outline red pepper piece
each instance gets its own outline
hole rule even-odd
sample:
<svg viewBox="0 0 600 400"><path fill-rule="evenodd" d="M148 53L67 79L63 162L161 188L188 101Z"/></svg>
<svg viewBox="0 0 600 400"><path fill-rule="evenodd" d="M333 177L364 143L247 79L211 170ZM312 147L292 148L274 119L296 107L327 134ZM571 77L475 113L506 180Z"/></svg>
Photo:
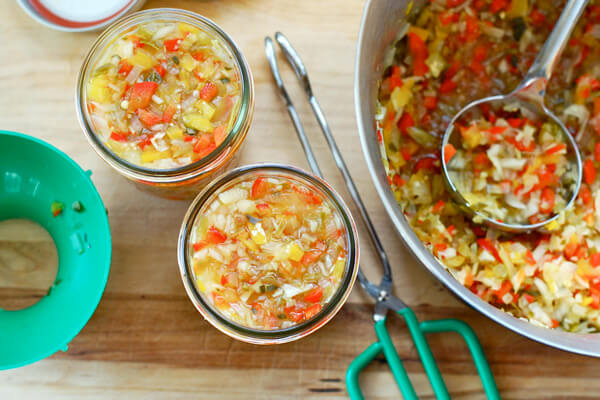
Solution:
<svg viewBox="0 0 600 400"><path fill-rule="evenodd" d="M479 238L478 240L477 238L477 243L481 248L486 250L486 251L490 252L499 263L503 263L498 251L490 240L486 238Z"/></svg>
<svg viewBox="0 0 600 400"><path fill-rule="evenodd" d="M228 132L225 130L225 126L221 125L221 126L216 127L213 132L214 143L218 146L219 145L224 141L227 136Z"/></svg>
<svg viewBox="0 0 600 400"><path fill-rule="evenodd" d="M257 210L260 215L264 215L268 212L270 208L269 204L265 203L260 203L256 205Z"/></svg>
<svg viewBox="0 0 600 400"><path fill-rule="evenodd" d="M439 15L439 19L442 25L445 26L449 25L451 23L455 23L459 21L460 17L459 13L455 13L450 11L445 11Z"/></svg>
<svg viewBox="0 0 600 400"><path fill-rule="evenodd" d="M484 67L482 63L474 59L469 65L469 69L470 69L476 74L481 75L485 71Z"/></svg>
<svg viewBox="0 0 600 400"><path fill-rule="evenodd" d="M264 197L267 193L268 189L268 183L265 178L259 177L254 182L251 190L251 194L254 199L260 198Z"/></svg>
<svg viewBox="0 0 600 400"><path fill-rule="evenodd" d="M401 117L397 122L397 126L401 133L402 133L407 136L409 136L408 132L408 128L413 127L414 125L414 121L410 113L408 112L404 112Z"/></svg>
<svg viewBox="0 0 600 400"><path fill-rule="evenodd" d="M126 132L117 132L113 131L110 136L111 139L117 141L122 142L126 142L128 133Z"/></svg>
<svg viewBox="0 0 600 400"><path fill-rule="evenodd" d="M539 207L539 211L544 214L552 212L554 208L555 200L555 191L547 187L542 190L541 199Z"/></svg>
<svg viewBox="0 0 600 400"><path fill-rule="evenodd" d="M584 181L589 185L591 185L596 179L596 172L593 161L591 159L587 159L584 163L583 168Z"/></svg>
<svg viewBox="0 0 600 400"><path fill-rule="evenodd" d="M512 283L508 279L503 282L503 283L501 287L497 290L492 293L498 298L496 299L500 300L508 293L512 290Z"/></svg>
<svg viewBox="0 0 600 400"><path fill-rule="evenodd" d="M302 196L305 201L309 204L313 204L317 205L322 203L322 199L314 193L309 189L305 187L301 186L293 186L293 190Z"/></svg>
<svg viewBox="0 0 600 400"><path fill-rule="evenodd" d="M169 104L165 109L162 116L162 121L166 123L167 123L171 122L173 117L177 110L177 107L173 104Z"/></svg>
<svg viewBox="0 0 600 400"><path fill-rule="evenodd" d="M420 170L435 170L439 169L438 158L433 156L427 156L429 157L424 157L418 160L415 164L414 168L414 172L418 172Z"/></svg>
<svg viewBox="0 0 600 400"><path fill-rule="evenodd" d="M136 111L141 122L147 126L152 126L162 122L162 116L155 114L155 113L142 108L141 108Z"/></svg>
<svg viewBox="0 0 600 400"><path fill-rule="evenodd" d="M446 203L442 200L439 200L432 208L432 212L435 213L442 211L445 206Z"/></svg>
<svg viewBox="0 0 600 400"><path fill-rule="evenodd" d="M566 149L566 145L564 144L559 143L547 149L545 152L548 155L554 154Z"/></svg>
<svg viewBox="0 0 600 400"><path fill-rule="evenodd" d="M228 239L227 238L226 234L220 231L220 230L213 226L210 226L206 234L206 238L205 241L210 244L219 244L224 242Z"/></svg>
<svg viewBox="0 0 600 400"><path fill-rule="evenodd" d="M176 39L165 40L164 43L165 50L168 52L174 52L178 51L181 43L181 39L179 38L174 38Z"/></svg>
<svg viewBox="0 0 600 400"><path fill-rule="evenodd" d="M322 306L321 304L316 304L312 306L311 306L304 310L304 316L306 320L310 319L313 317L321 310Z"/></svg>
<svg viewBox="0 0 600 400"><path fill-rule="evenodd" d="M474 60L481 62L485 60L487 56L487 49L485 45L484 44L480 44L475 47L473 55Z"/></svg>
<svg viewBox="0 0 600 400"><path fill-rule="evenodd" d="M414 75L418 76L422 76L426 74L429 70L429 69L425 62L428 56L428 51L424 41L420 36L413 32L409 32L408 35L409 48L411 53L413 57L413 71Z"/></svg>
<svg viewBox="0 0 600 400"><path fill-rule="evenodd" d="M545 23L546 18L544 14L540 12L540 10L536 8L534 8L530 13L529 17L533 25L538 27L542 27L546 24Z"/></svg>
<svg viewBox="0 0 600 400"><path fill-rule="evenodd" d="M444 146L443 153L444 161L447 165L452 158L453 158L457 151L453 145L449 143Z"/></svg>
<svg viewBox="0 0 600 400"><path fill-rule="evenodd" d="M494 13L496 13L502 10L505 10L509 4L509 0L492 0L491 6L490 7L490 11Z"/></svg>
<svg viewBox="0 0 600 400"><path fill-rule="evenodd" d="M525 120L522 118L508 118L507 121L510 126L514 128L519 128L524 125Z"/></svg>
<svg viewBox="0 0 600 400"><path fill-rule="evenodd" d="M197 242L193 244L193 247L194 251L199 251L203 248L208 244L207 242L202 240L202 241Z"/></svg>
<svg viewBox="0 0 600 400"><path fill-rule="evenodd" d="M444 94L452 92L457 86L457 84L452 80L444 80L440 86L439 89L439 93Z"/></svg>
<svg viewBox="0 0 600 400"><path fill-rule="evenodd" d="M154 67L154 68L157 73L162 77L164 77L166 73L166 69L161 65L160 64Z"/></svg>
<svg viewBox="0 0 600 400"><path fill-rule="evenodd" d="M213 152L216 148L216 145L214 144L209 136L205 134L199 137L198 140L194 146L193 151L201 158L206 156Z"/></svg>
<svg viewBox="0 0 600 400"><path fill-rule="evenodd" d="M150 145L152 144L151 139L150 137L146 137L137 143L139 144L137 144L140 149L144 150L145 147Z"/></svg>
<svg viewBox="0 0 600 400"><path fill-rule="evenodd" d="M405 184L406 184L406 180L405 180L398 175L396 173L393 178L393 182L396 186L401 187Z"/></svg>
<svg viewBox="0 0 600 400"><path fill-rule="evenodd" d="M437 106L437 97L435 96L424 96L423 103L424 106L429 110L434 110Z"/></svg>
<svg viewBox="0 0 600 400"><path fill-rule="evenodd" d="M568 260L570 260L574 257L575 257L579 250L579 245L577 242L569 241L566 246L565 246L563 251L565 256Z"/></svg>
<svg viewBox="0 0 600 400"><path fill-rule="evenodd" d="M206 57L206 56L203 51L202 53L201 51L193 54L192 55L193 58L200 62L205 61Z"/></svg>
<svg viewBox="0 0 600 400"><path fill-rule="evenodd" d="M461 67L461 63L457 60L456 59L444 73L444 78L445 80L449 80L453 78L460 69Z"/></svg>
<svg viewBox="0 0 600 400"><path fill-rule="evenodd" d="M396 87L400 87L404 84L401 78L401 71L399 67L397 66L393 66L392 68L392 72L389 78L389 82L390 90L394 90Z"/></svg>
<svg viewBox="0 0 600 400"><path fill-rule="evenodd" d="M480 33L479 23L476 17L469 15L467 15L465 19L466 27L464 35L465 42L474 42L479 37Z"/></svg>
<svg viewBox="0 0 600 400"><path fill-rule="evenodd" d="M594 268L600 266L600 252L596 252L590 256L590 263Z"/></svg>
<svg viewBox="0 0 600 400"><path fill-rule="evenodd" d="M156 82L149 81L147 82L143 82L135 83L132 88L132 92L129 100L128 109L130 112L134 112L140 108L144 108L150 105L151 100L158 86Z"/></svg>
<svg viewBox="0 0 600 400"><path fill-rule="evenodd" d="M527 302L531 304L531 303L535 301L535 297L527 293L523 293L522 296L523 297L525 298Z"/></svg>
<svg viewBox="0 0 600 400"><path fill-rule="evenodd" d="M579 194L579 197L585 205L589 205L588 206L592 204L593 200L591 193L591 192L588 186L584 184L584 185L581 186Z"/></svg>
<svg viewBox="0 0 600 400"><path fill-rule="evenodd" d="M524 257L527 263L532 266L537 264L537 263L531 251L529 250L527 250Z"/></svg>
<svg viewBox="0 0 600 400"><path fill-rule="evenodd" d="M321 300L323 295L323 291L321 287L316 287L308 292L304 297L304 300L310 303L317 303Z"/></svg>
<svg viewBox="0 0 600 400"><path fill-rule="evenodd" d="M123 76L127 76L133 68L133 65L122 59L119 63L119 68L118 73Z"/></svg>
<svg viewBox="0 0 600 400"><path fill-rule="evenodd" d="M487 130L493 135L499 135L506 131L507 127L505 126L493 126Z"/></svg>
<svg viewBox="0 0 600 400"><path fill-rule="evenodd" d="M204 85L199 94L200 98L208 102L212 101L217 95L218 93L218 89L217 85L212 82L209 81Z"/></svg>

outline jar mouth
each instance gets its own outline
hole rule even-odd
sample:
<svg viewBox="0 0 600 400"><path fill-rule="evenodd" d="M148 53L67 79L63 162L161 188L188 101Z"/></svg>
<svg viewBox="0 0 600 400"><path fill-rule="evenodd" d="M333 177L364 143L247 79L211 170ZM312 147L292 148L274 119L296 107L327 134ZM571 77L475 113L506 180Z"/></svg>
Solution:
<svg viewBox="0 0 600 400"><path fill-rule="evenodd" d="M137 12L118 20L106 29L95 41L83 62L77 81L76 100L76 110L80 124L84 131L89 142L102 158L114 168L136 178L158 181L166 180L170 181L175 177L185 176L218 161L228 147L237 140L245 138L253 111L254 97L254 84L250 68L245 58L231 37L210 19L189 11L170 8L156 8ZM152 20L185 22L204 30L216 37L230 54L236 65L237 70L240 76L241 88L241 97L235 121L227 136L219 146L209 154L195 162L174 168L165 169L149 168L134 164L118 156L103 143L98 136L91 120L87 106L87 95L86 85L96 63L101 57L103 53L121 33L139 24Z"/></svg>
<svg viewBox="0 0 600 400"><path fill-rule="evenodd" d="M323 180L301 169L289 165L272 163L249 165L237 168L218 177L202 190L190 206L186 214L180 231L178 243L178 261L183 282L189 297L199 311L211 324L224 333L236 339L253 344L268 344L283 343L299 339L309 334L325 324L340 310L350 293L357 275L359 258L358 235L355 224L349 210L339 195ZM348 253L344 274L334 295L318 314L308 320L290 327L271 330L265 330L247 327L229 319L208 302L198 290L193 279L192 263L190 261L190 238L194 222L205 204L212 199L224 186L243 177L254 174L260 176L290 176L305 184L317 188L322 195L333 205L344 226Z"/></svg>

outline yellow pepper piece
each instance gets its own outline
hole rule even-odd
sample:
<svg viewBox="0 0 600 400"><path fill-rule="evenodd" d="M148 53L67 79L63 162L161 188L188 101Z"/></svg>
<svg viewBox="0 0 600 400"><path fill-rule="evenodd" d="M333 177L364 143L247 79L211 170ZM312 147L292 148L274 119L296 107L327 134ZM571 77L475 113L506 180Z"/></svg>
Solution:
<svg viewBox="0 0 600 400"><path fill-rule="evenodd" d="M593 298L588 296L583 299L581 304L584 306L587 306L593 302Z"/></svg>
<svg viewBox="0 0 600 400"><path fill-rule="evenodd" d="M183 57L181 57L180 63L181 67L188 71L193 71L197 64L197 62L189 53L185 53Z"/></svg>
<svg viewBox="0 0 600 400"><path fill-rule="evenodd" d="M401 87L395 87L391 94L391 101L394 108L396 112L399 112L407 104L408 104L412 97L412 88L414 84L414 80L410 79L406 79Z"/></svg>
<svg viewBox="0 0 600 400"><path fill-rule="evenodd" d="M200 278L197 278L196 281L196 285L198 289L200 292L204 293L206 289L205 286Z"/></svg>
<svg viewBox="0 0 600 400"><path fill-rule="evenodd" d="M256 244L252 241L247 239L241 239L241 242L250 250L254 252L258 251L258 248Z"/></svg>
<svg viewBox="0 0 600 400"><path fill-rule="evenodd" d="M260 223L255 224L250 231L251 236L253 241L258 245L263 245L266 241L266 236L264 231Z"/></svg>
<svg viewBox="0 0 600 400"><path fill-rule="evenodd" d="M519 17L523 17L527 16L528 12L528 1L526 0L512 0L507 12L507 16L511 18Z"/></svg>
<svg viewBox="0 0 600 400"><path fill-rule="evenodd" d="M332 277L336 279L340 279L341 278L345 268L346 262L347 261L343 258L338 258L334 265L334 267L332 273Z"/></svg>
<svg viewBox="0 0 600 400"><path fill-rule="evenodd" d="M555 220L552 221L545 225L545 228L549 231L553 231L559 228L560 226L560 224Z"/></svg>
<svg viewBox="0 0 600 400"><path fill-rule="evenodd" d="M192 128L199 131L206 132L213 132L214 128L209 119L205 118L203 114L199 113L188 113L183 115L183 121L185 126Z"/></svg>
<svg viewBox="0 0 600 400"><path fill-rule="evenodd" d="M198 239L203 240L206 238L206 234L208 230L209 224L208 218L203 215L198 217L197 230Z"/></svg>
<svg viewBox="0 0 600 400"><path fill-rule="evenodd" d="M153 149L147 149L142 152L142 154L141 159L142 163L150 163L157 160L171 157L171 152L167 150L168 151L161 151L163 152Z"/></svg>
<svg viewBox="0 0 600 400"><path fill-rule="evenodd" d="M195 107L200 111L204 118L211 120L215 113L216 109L216 108L211 105L207 102L203 100L199 100L195 103Z"/></svg>
<svg viewBox="0 0 600 400"><path fill-rule="evenodd" d="M178 139L183 139L183 133L182 129L176 126L169 126L166 131L167 136L171 139L173 140Z"/></svg>
<svg viewBox="0 0 600 400"><path fill-rule="evenodd" d="M295 243L290 243L287 247L287 257L291 260L297 262L299 262L302 258L304 254L304 253L300 247Z"/></svg>
<svg viewBox="0 0 600 400"><path fill-rule="evenodd" d="M151 56L146 53L142 51L137 51L134 55L127 60L131 65L138 66L144 70L152 68L156 63Z"/></svg>
<svg viewBox="0 0 600 400"><path fill-rule="evenodd" d="M481 132L477 126L472 125L462 134L464 143L466 144L468 149L471 149L476 147L482 143L483 139Z"/></svg>
<svg viewBox="0 0 600 400"><path fill-rule="evenodd" d="M105 103L111 101L110 91L108 87L108 80L104 75L100 75L91 79L91 80L88 84L87 91L87 95L90 100L99 102L100 103Z"/></svg>
<svg viewBox="0 0 600 400"><path fill-rule="evenodd" d="M178 29L181 33L185 35L185 33L196 33L200 30L188 24L184 23L179 23L178 25Z"/></svg>

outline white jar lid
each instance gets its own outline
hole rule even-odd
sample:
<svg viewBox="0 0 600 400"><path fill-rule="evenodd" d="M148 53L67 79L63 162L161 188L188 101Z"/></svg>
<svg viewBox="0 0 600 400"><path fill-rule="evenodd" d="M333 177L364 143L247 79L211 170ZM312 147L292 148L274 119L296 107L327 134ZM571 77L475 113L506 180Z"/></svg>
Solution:
<svg viewBox="0 0 600 400"><path fill-rule="evenodd" d="M45 25L58 30L75 32L78 31L87 31L100 29L108 25L128 13L139 10L146 0L104 0L100 1L96 0L18 0L19 5L33 18L37 21Z"/></svg>

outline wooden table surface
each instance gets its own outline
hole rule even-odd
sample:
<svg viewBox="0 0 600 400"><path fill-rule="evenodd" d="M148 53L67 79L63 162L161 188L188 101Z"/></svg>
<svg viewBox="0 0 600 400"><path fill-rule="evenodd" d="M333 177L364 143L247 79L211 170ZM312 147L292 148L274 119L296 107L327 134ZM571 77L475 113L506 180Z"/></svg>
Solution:
<svg viewBox="0 0 600 400"><path fill-rule="evenodd" d="M349 362L374 339L371 302L357 286L341 312L322 330L296 343L269 347L252 346L227 338L202 319L186 296L179 275L176 257L176 238L188 202L170 201L146 195L112 171L89 147L76 120L74 101L75 81L81 62L98 33L73 34L54 31L35 23L13 1L1 1L0 129L15 130L47 140L70 155L85 169L93 170L92 177L109 211L113 242L112 266L106 290L98 308L82 332L70 343L68 351L19 369L0 372L0 399L164 398L243 399L269 399L346 398L344 375ZM600 361L546 347L508 331L459 302L406 251L390 223L371 182L358 139L353 106L354 54L363 0L242 0L148 1L146 7L178 7L195 11L216 21L236 40L250 63L256 83L256 110L241 162L280 161L308 168L290 121L274 89L263 49L263 37L282 29L304 58L315 90L392 261L396 293L412 307L421 319L452 317L464 319L477 331L504 399L600 398ZM430 336L430 343L454 399L479 399L485 397L465 345L454 335ZM27 264L44 270L50 253L43 235L6 232L0 229L0 270ZM343 185L312 115L287 65L283 77L289 82L300 113L328 180L346 196ZM400 354L421 398L434 398L404 325L395 318L388 324ZM401 397L384 361L370 366L360 381L368 398L380 399ZM25 298L40 298L40 289L17 287L0 274L0 306L11 305ZM378 277L378 267L367 239L362 241L362 266L369 276ZM37 242L39 252L17 251Z"/></svg>

